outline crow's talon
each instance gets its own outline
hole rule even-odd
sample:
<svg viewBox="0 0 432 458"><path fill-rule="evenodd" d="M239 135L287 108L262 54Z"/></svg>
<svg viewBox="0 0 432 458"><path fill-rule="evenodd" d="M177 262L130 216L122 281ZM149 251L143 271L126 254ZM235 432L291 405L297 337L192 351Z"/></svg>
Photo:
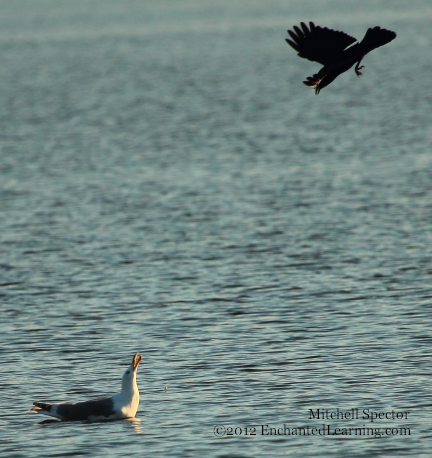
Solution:
<svg viewBox="0 0 432 458"><path fill-rule="evenodd" d="M359 66L361 67L356 67L355 70L356 75L359 77L363 75L362 71L361 73L360 70L361 69L365 67L363 66Z"/></svg>

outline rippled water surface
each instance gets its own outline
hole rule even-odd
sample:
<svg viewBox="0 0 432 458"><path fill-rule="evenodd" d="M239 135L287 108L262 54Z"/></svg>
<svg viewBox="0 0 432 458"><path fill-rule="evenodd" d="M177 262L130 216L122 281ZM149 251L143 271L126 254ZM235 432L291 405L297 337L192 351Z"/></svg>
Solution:
<svg viewBox="0 0 432 458"><path fill-rule="evenodd" d="M431 91L432 4L426 0L379 2L370 0L170 1L1 0L0 4L0 296L1 304L0 447L3 457L105 456L246 457L269 456L429 456L432 447L431 418L432 218ZM352 69L316 96L301 80L320 69L318 64L301 59L285 43L286 29L303 20L341 29L361 39L368 26L380 25L398 32L397 40L365 57L364 77L357 79ZM28 411L33 401L84 400L118 392L123 371L137 350L145 356L137 374L142 400L135 420L100 423L47 422ZM320 428L323 424L337 427L410 428L410 434L391 436L262 435L262 425L277 428ZM411 412L403 419L310 419L310 409ZM215 425L233 428L233 436L215 437Z"/></svg>

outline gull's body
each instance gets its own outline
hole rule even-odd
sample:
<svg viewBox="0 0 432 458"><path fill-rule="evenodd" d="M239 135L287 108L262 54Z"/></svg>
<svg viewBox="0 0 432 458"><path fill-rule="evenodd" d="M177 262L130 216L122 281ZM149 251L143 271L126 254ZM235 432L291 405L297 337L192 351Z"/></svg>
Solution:
<svg viewBox="0 0 432 458"><path fill-rule="evenodd" d="M121 419L134 417L137 411L139 404L139 392L136 379L137 369L142 357L137 358L138 353L136 353L133 358L131 366L125 372L122 379L122 388L121 392L111 397L73 403L69 402L59 403L34 402L34 407L29 410L34 412L47 415L58 418L62 420L77 421L81 421L88 420L93 421Z"/></svg>

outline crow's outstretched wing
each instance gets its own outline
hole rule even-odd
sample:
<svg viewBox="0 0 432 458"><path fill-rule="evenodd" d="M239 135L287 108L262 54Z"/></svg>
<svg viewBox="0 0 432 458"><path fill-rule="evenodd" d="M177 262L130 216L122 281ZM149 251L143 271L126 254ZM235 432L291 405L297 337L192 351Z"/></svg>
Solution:
<svg viewBox="0 0 432 458"><path fill-rule="evenodd" d="M294 31L287 30L292 40L286 39L287 43L298 52L300 57L326 65L339 59L342 52L350 45L357 41L355 38L343 32L317 26L312 22L309 23L309 29L305 23L301 22L301 28L297 26L293 27Z"/></svg>

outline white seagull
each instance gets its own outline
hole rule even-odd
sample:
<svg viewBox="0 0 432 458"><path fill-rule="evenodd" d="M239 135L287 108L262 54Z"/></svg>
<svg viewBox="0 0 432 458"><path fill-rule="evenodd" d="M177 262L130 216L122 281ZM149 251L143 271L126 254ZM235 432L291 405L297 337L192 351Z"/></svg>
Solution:
<svg viewBox="0 0 432 458"><path fill-rule="evenodd" d="M34 406L29 411L55 417L62 420L75 421L83 421L87 420L92 421L111 420L129 418L134 417L137 411L140 397L136 379L137 369L142 359L142 356L137 357L139 353L135 353L131 364L122 377L122 388L121 392L111 397L101 398L87 401L72 403L71 402L59 403L33 402Z"/></svg>

